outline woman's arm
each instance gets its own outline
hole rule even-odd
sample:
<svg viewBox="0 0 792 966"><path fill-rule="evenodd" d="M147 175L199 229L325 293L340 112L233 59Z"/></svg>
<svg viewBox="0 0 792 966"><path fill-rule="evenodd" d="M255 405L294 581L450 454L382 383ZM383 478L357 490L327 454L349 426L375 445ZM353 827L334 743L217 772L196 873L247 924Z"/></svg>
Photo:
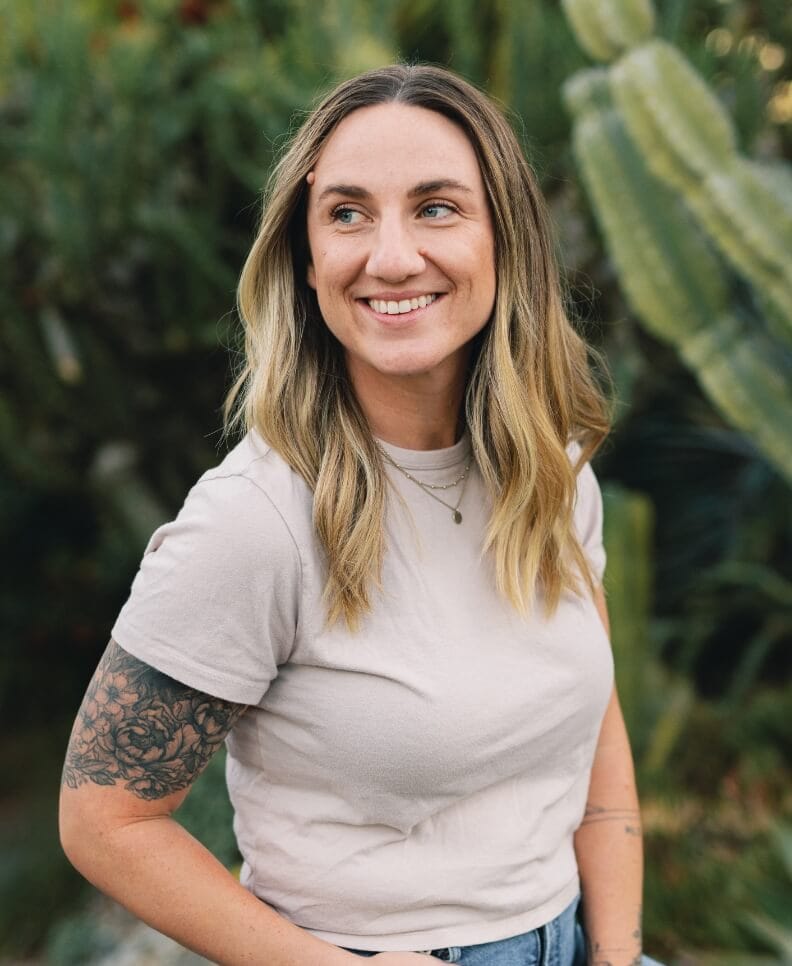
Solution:
<svg viewBox="0 0 792 966"><path fill-rule="evenodd" d="M61 843L68 857L84 876L147 923L214 962L231 966L266 964L270 966L349 966L359 958L298 928L251 894L198 842L170 817L186 796L190 787L246 708L184 686L133 657L111 640L85 695L71 735L64 768L60 810ZM384 963L427 962L425 957L391 954L377 958Z"/></svg>
<svg viewBox="0 0 792 966"><path fill-rule="evenodd" d="M631 751L615 687L601 726L594 760L585 815L575 837L575 846L582 885L584 920L587 937L589 966L638 966L641 961L642 934L641 929L643 854L640 815ZM609 633L609 624L604 594L600 589L595 601L605 627Z"/></svg>

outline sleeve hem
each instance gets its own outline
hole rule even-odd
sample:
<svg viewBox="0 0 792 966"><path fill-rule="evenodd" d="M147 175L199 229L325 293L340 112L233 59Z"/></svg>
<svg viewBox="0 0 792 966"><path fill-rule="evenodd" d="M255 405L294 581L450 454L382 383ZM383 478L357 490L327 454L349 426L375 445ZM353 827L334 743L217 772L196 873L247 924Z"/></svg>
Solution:
<svg viewBox="0 0 792 966"><path fill-rule="evenodd" d="M131 626L118 620L111 630L112 637L121 648L133 656L188 687L194 688L219 699L247 705L257 705L269 686L269 681L258 683L234 677L198 664L161 642L154 643L142 641Z"/></svg>

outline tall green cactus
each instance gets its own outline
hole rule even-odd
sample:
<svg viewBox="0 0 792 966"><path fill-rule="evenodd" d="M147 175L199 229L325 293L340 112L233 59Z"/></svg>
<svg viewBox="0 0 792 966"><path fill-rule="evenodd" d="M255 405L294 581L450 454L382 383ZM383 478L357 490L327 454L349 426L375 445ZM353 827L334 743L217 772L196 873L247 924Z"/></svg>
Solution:
<svg viewBox="0 0 792 966"><path fill-rule="evenodd" d="M606 584L611 625L611 638L614 655L619 696L628 731L635 742L640 732L640 718L645 705L652 585L652 548L653 508L650 500L643 494L627 491L611 483L603 488L605 530L604 538L608 559Z"/></svg>
<svg viewBox="0 0 792 966"><path fill-rule="evenodd" d="M603 40L603 4L595 0L564 0L563 6L582 46L600 60L615 60L612 66L580 72L566 83L564 100L575 119L574 146L584 179L624 289L644 324L656 335L674 344L716 406L732 424L750 434L768 458L792 481L792 371L788 362L792 341L792 175L783 168L760 164L739 155L732 123L704 82L669 44L648 37L651 27L646 0L611 0L606 44ZM758 302L767 308L769 327L760 318L751 324L730 309L727 277L713 247L755 288Z"/></svg>
<svg viewBox="0 0 792 966"><path fill-rule="evenodd" d="M739 156L731 121L700 77L671 46L655 39L626 55L611 69L611 86L616 104L651 173L668 186L679 190L697 221L731 264L774 302L792 337L792 199L765 181L764 167Z"/></svg>

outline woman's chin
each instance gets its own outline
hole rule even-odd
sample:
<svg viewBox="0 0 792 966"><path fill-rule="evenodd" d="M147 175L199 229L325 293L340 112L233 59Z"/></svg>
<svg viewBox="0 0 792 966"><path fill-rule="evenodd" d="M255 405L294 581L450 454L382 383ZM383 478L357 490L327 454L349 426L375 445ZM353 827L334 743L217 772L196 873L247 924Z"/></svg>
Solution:
<svg viewBox="0 0 792 966"><path fill-rule="evenodd" d="M394 352L380 354L367 360L357 359L353 361L348 358L348 366L353 376L358 375L362 376L364 370L368 370L370 375L397 380L415 378L429 378L436 377L446 381L455 374L464 372L466 363L462 353L456 352L449 355L427 349L426 351Z"/></svg>

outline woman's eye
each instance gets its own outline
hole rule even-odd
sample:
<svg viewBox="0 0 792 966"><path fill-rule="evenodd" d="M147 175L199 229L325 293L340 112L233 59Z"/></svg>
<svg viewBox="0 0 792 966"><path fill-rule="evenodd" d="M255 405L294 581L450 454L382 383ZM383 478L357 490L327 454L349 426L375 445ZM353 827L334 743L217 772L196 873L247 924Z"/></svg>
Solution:
<svg viewBox="0 0 792 966"><path fill-rule="evenodd" d="M455 209L451 205L440 203L434 203L424 207L422 210L422 214L426 217L433 220L443 218L453 213Z"/></svg>
<svg viewBox="0 0 792 966"><path fill-rule="evenodd" d="M343 225L351 225L356 224L359 217L362 217L361 213L354 209L341 207L336 209L332 213L333 220Z"/></svg>

